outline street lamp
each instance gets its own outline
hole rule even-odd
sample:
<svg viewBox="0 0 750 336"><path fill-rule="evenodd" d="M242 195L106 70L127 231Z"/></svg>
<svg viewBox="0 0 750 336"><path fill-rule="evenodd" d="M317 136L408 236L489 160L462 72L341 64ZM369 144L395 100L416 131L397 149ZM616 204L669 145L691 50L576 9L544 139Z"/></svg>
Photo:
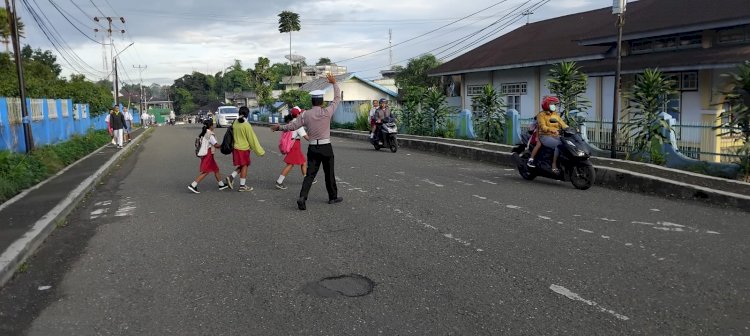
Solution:
<svg viewBox="0 0 750 336"><path fill-rule="evenodd" d="M119 106L119 84L118 79L119 81L117 70L117 57L131 46L135 44L132 41L131 43L119 52L113 56L112 60L113 64L114 81L113 82L113 92L114 96L115 106Z"/></svg>
<svg viewBox="0 0 750 336"><path fill-rule="evenodd" d="M627 0L613 0L613 14L617 15L617 20L616 24L618 28L617 48L616 49L617 62L615 73L614 94L612 127L611 144L611 158L616 158L616 151L618 127L617 123L618 121L618 113L620 97L621 82L621 70L622 40L624 21L624 15L626 8Z"/></svg>

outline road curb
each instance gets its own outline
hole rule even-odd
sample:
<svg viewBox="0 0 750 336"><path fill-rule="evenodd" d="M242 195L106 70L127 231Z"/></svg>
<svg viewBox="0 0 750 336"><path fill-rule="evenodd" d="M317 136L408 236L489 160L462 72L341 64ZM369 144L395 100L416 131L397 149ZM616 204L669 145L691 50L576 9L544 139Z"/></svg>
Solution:
<svg viewBox="0 0 750 336"><path fill-rule="evenodd" d="M677 198L733 208L743 211L750 211L750 196L690 184L659 177L606 166L596 166L597 176L596 185L612 189L634 192L671 198ZM399 145L402 147L441 154L453 157L491 163L504 166L515 167L511 153L494 150L441 142L418 139L404 138L399 138ZM346 131L332 130L331 135L339 137L348 138L360 141L369 141L368 134Z"/></svg>
<svg viewBox="0 0 750 336"><path fill-rule="evenodd" d="M26 261L47 238L59 223L63 222L70 213L80 202L101 180L112 168L117 162L128 155L144 140L153 132L154 128L149 128L134 139L121 150L117 152L93 174L84 180L51 210L36 222L22 237L11 244L0 256L0 287L4 286L13 276L18 268ZM69 167L72 167L83 160L79 160ZM110 143L95 151L100 151ZM49 179L57 177L58 174Z"/></svg>

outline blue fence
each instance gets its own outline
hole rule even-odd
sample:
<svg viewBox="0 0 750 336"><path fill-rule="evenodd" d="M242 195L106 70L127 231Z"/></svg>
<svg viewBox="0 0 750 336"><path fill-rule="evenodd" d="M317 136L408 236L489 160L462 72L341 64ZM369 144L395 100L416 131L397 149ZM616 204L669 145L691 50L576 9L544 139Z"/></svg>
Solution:
<svg viewBox="0 0 750 336"><path fill-rule="evenodd" d="M31 125L35 146L54 144L68 140L74 135L81 135L87 133L90 129L101 130L106 129L106 115L91 117L88 104L75 104L69 99L26 99L29 116L28 121ZM0 97L0 150L5 150L22 153L26 151L24 138L23 121L21 114L21 98L10 98ZM131 109L136 124L140 123L140 115L135 111Z"/></svg>

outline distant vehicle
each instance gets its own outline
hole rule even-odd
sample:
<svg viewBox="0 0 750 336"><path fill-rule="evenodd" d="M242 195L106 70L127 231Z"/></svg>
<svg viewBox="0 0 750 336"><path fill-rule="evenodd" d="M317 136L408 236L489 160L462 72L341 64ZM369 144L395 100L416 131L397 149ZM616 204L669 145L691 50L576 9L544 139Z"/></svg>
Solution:
<svg viewBox="0 0 750 336"><path fill-rule="evenodd" d="M219 128L228 126L232 124L235 120L239 118L238 107L232 106L221 106L217 109L216 116L216 127Z"/></svg>
<svg viewBox="0 0 750 336"><path fill-rule="evenodd" d="M201 110L198 112L197 119L197 123L203 123L207 120L212 118L212 117L207 110Z"/></svg>

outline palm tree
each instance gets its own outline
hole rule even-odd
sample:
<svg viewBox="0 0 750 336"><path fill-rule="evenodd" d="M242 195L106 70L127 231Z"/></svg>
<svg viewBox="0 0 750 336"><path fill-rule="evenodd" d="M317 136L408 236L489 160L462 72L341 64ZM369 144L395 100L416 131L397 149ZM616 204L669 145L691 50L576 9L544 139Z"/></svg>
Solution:
<svg viewBox="0 0 750 336"><path fill-rule="evenodd" d="M0 42L4 43L6 48L6 52L9 52L9 45L12 32L10 22L10 16L9 11L4 8L0 8ZM24 37L24 25L22 21L18 18L16 19L19 35L19 37Z"/></svg>
<svg viewBox="0 0 750 336"><path fill-rule="evenodd" d="M587 76L575 62L564 62L554 65L549 72L550 78L547 85L549 89L560 101L560 105L562 109L561 113L567 124L576 127L583 120L570 115L570 112L575 110L583 112L590 107L591 103L585 96L587 89Z"/></svg>
<svg viewBox="0 0 750 336"><path fill-rule="evenodd" d="M723 75L729 78L729 82L726 90L722 91L724 98L722 104L726 106L725 111L721 113L720 117L723 121L721 126L722 130L718 136L724 136L728 135L737 138L741 143L737 151L737 155L740 156L742 169L745 175L745 180L750 180L750 61L746 61L739 66L735 72Z"/></svg>
<svg viewBox="0 0 750 336"><path fill-rule="evenodd" d="M492 84L487 84L483 89L482 94L472 98L474 109L477 113L477 119L476 123L478 130L478 136L485 139L485 141L501 142L502 138L505 121L505 112L503 108L505 105L501 96L493 87Z"/></svg>
<svg viewBox="0 0 750 336"><path fill-rule="evenodd" d="M294 75L293 74L292 65L292 44L291 33L294 31L300 31L301 29L299 14L289 11L283 11L278 15L279 19L279 33L289 33L290 45L290 51L289 55L290 61L290 76Z"/></svg>
<svg viewBox="0 0 750 336"><path fill-rule="evenodd" d="M649 149L652 155L664 142L669 140L669 134L663 130L671 130L672 126L666 121L658 117L660 113L667 104L668 97L675 92L675 81L667 78L658 70L646 69L642 75L638 75L635 84L628 95L629 103L625 110L630 121L621 129L625 138L633 142L635 153L640 154Z"/></svg>

